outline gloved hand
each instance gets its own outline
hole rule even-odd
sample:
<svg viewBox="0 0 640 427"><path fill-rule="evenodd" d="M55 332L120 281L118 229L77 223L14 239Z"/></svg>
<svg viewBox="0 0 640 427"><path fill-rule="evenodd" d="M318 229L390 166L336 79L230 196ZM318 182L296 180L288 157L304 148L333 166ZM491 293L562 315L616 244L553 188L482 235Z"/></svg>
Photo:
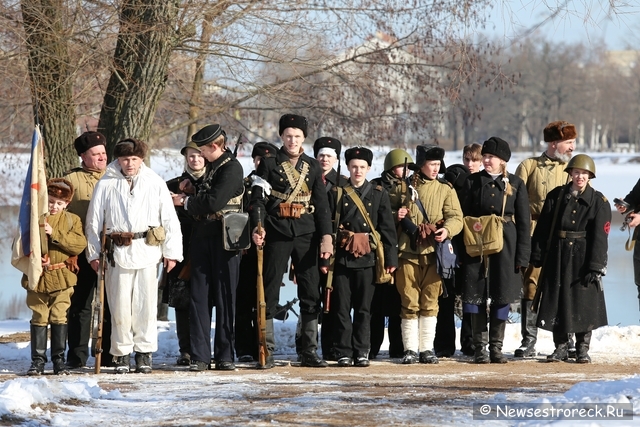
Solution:
<svg viewBox="0 0 640 427"><path fill-rule="evenodd" d="M354 233L352 238L348 244L345 249L352 254L357 258L365 255L371 252L371 248L369 242L369 237L367 233Z"/></svg>
<svg viewBox="0 0 640 427"><path fill-rule="evenodd" d="M597 271L589 271L585 276L582 281L583 286L586 287L593 283L597 284L601 290L602 285L601 284L601 272Z"/></svg>

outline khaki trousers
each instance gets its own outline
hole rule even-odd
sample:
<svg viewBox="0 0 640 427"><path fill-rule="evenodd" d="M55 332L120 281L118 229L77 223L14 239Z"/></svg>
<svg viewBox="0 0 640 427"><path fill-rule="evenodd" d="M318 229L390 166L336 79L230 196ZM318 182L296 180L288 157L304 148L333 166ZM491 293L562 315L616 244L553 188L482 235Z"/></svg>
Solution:
<svg viewBox="0 0 640 427"><path fill-rule="evenodd" d="M403 259L399 259L399 267L396 272L396 285L401 297L401 318L406 319L412 319L420 317L438 316L438 298L442 292L442 280L436 271L436 264L435 262L424 265L420 265Z"/></svg>
<svg viewBox="0 0 640 427"><path fill-rule="evenodd" d="M28 306L32 311L32 315L31 324L35 326L46 326L49 324L67 324L67 313L70 306L71 297L74 291L74 287L69 288L51 293L43 293L27 290L27 297L26 301Z"/></svg>

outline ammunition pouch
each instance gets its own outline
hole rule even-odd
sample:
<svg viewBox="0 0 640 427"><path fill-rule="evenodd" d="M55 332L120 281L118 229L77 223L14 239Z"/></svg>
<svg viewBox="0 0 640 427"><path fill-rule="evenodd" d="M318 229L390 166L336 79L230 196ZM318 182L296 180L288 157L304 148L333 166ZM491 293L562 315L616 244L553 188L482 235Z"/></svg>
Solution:
<svg viewBox="0 0 640 427"><path fill-rule="evenodd" d="M143 232L135 232L137 233L129 232L114 232L107 236L112 240L115 245L120 246L130 246L134 239L146 238L149 232L145 231ZM164 230L161 231L164 233Z"/></svg>
<svg viewBox="0 0 640 427"><path fill-rule="evenodd" d="M77 275L80 269L78 263L78 257L77 255L69 257L66 261L65 259L64 263L68 270Z"/></svg>
<svg viewBox="0 0 640 427"><path fill-rule="evenodd" d="M165 241L166 237L165 230L163 226L156 227L149 227L145 239L145 244L152 246L160 246Z"/></svg>
<svg viewBox="0 0 640 427"><path fill-rule="evenodd" d="M300 217L305 212L305 208L303 204L295 203L291 203L281 202L279 205L279 216L282 218L292 218L296 219Z"/></svg>

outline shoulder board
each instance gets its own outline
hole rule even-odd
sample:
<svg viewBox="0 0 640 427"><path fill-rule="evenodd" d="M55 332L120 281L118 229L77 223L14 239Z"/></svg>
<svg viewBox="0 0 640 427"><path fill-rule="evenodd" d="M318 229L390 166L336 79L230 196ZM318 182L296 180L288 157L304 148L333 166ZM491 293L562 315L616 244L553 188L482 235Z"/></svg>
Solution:
<svg viewBox="0 0 640 427"><path fill-rule="evenodd" d="M64 172L63 175L68 175L72 173L81 171L83 170L82 167L76 167L74 168L73 168Z"/></svg>
<svg viewBox="0 0 640 427"><path fill-rule="evenodd" d="M380 192L384 191L383 190L383 187L380 185L376 185L375 187L375 191L376 190Z"/></svg>
<svg viewBox="0 0 640 427"><path fill-rule="evenodd" d="M606 204L608 201L608 199L602 194L600 194L602 198L602 199Z"/></svg>

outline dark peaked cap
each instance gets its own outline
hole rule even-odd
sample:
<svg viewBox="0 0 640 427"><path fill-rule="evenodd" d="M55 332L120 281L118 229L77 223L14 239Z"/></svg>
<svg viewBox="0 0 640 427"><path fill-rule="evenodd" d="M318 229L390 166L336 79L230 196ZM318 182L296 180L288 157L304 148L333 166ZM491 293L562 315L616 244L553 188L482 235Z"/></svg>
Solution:
<svg viewBox="0 0 640 427"><path fill-rule="evenodd" d="M197 132L191 137L191 141L192 141L199 147L203 146L213 141L221 135L225 135L224 136L226 142L226 134L219 124L212 124L204 127Z"/></svg>

